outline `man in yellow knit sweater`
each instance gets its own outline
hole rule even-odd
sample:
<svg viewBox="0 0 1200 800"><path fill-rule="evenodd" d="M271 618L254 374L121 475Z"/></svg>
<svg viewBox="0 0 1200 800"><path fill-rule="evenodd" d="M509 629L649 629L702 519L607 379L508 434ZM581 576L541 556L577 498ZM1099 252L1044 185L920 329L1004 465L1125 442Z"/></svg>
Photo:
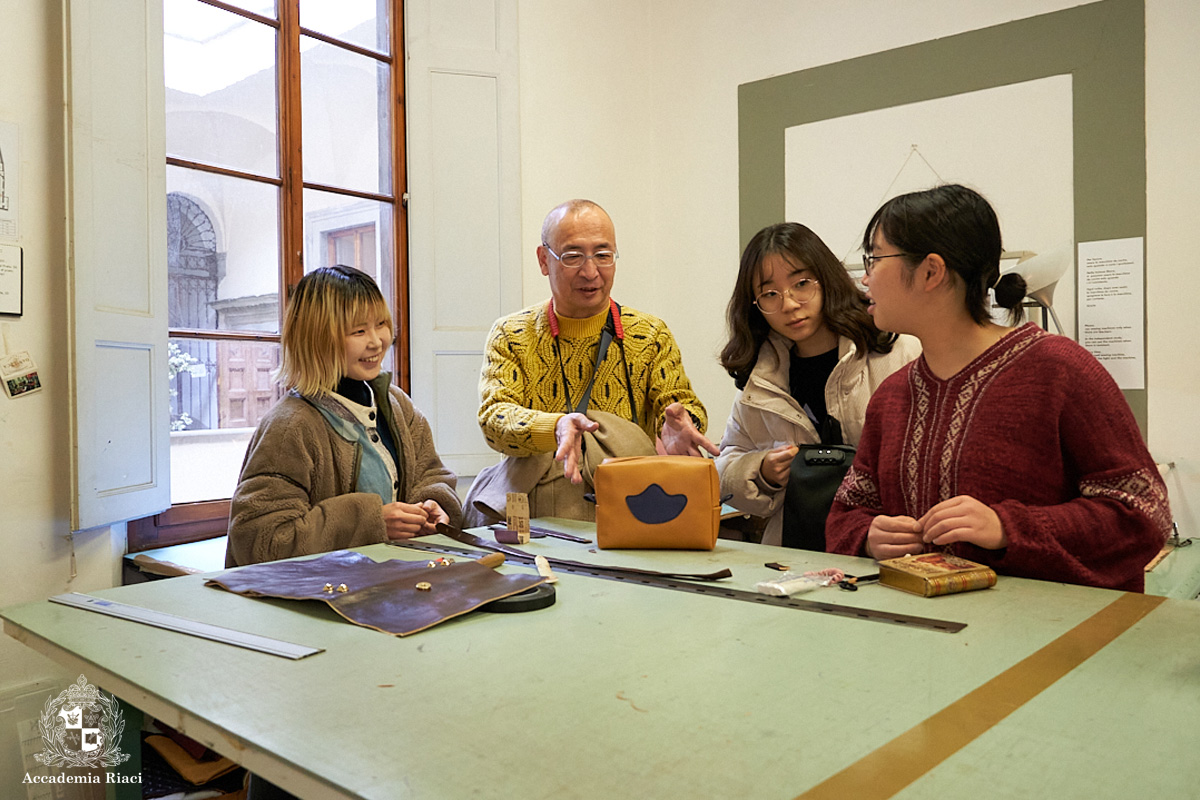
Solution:
<svg viewBox="0 0 1200 800"><path fill-rule="evenodd" d="M635 423L661 453L700 456L703 449L716 456L717 447L703 436L708 415L684 373L679 350L666 324L656 317L615 304L610 297L618 255L613 221L601 207L588 200L571 200L556 207L546 217L537 254L542 274L549 277L552 299L497 320L489 334L480 382L481 402L478 420L489 446L511 459L539 459L539 489L551 480L559 483L554 492L539 492L540 503L531 498L533 516L570 516L592 520L591 506L572 498L557 502L549 498L583 494L581 448L584 433L598 429L585 411L605 411ZM471 525L489 521L468 514Z"/></svg>

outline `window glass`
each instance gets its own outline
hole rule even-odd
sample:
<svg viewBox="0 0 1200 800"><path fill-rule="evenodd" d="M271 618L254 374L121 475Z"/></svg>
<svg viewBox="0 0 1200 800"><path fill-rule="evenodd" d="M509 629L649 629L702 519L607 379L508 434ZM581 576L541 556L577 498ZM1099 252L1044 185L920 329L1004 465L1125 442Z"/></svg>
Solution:
<svg viewBox="0 0 1200 800"><path fill-rule="evenodd" d="M392 246L393 217L391 204L309 189L304 192L305 225L305 271L336 264L355 267L371 275L379 286L390 308L395 326L402 324L392 300L395 296L394 275L395 252ZM393 351L389 351L383 369L393 370Z"/></svg>
<svg viewBox="0 0 1200 800"><path fill-rule="evenodd" d="M278 118L276 102L276 31L267 25L191 0L164 0L164 51L166 82L166 144L168 156L271 177L278 176Z"/></svg>
<svg viewBox="0 0 1200 800"><path fill-rule="evenodd" d="M375 278L395 316L397 261L394 170L403 170L403 161L393 153L395 130L402 136L402 60L391 58L390 23L401 11L399 0L297 0L300 14L280 14L274 0L163 0L167 140L169 376L172 503L198 510L232 495L249 439L260 420L283 395L273 378L280 361L279 335L286 289L318 265L347 264ZM170 533L175 537L225 533L222 511L206 519L204 529ZM390 350L384 368L394 371L395 351Z"/></svg>
<svg viewBox="0 0 1200 800"><path fill-rule="evenodd" d="M273 336L279 331L279 278L278 189L273 185L184 168L168 166L168 326L174 330L245 332L245 341L174 336L168 343L168 379L170 384L172 504L227 498L232 494L250 436L259 419L281 395L270 376L279 363L279 343L258 340L253 335Z"/></svg>
<svg viewBox="0 0 1200 800"><path fill-rule="evenodd" d="M300 0L300 23L302 27L355 45L385 54L390 52L388 37L388 22L384 5L374 0Z"/></svg>
<svg viewBox="0 0 1200 800"><path fill-rule="evenodd" d="M283 394L271 377L279 362L279 345L275 342L239 341L171 338L168 343L171 422L171 500L173 504L227 498L232 495L249 440L258 421Z"/></svg>
<svg viewBox="0 0 1200 800"><path fill-rule="evenodd" d="M168 277L169 326L173 329L279 332L279 218L277 186L253 181L177 167L167 167L168 210Z"/></svg>
<svg viewBox="0 0 1200 800"><path fill-rule="evenodd" d="M365 272L376 274L377 270L375 226L372 224L327 232L326 263L335 264L353 265Z"/></svg>
<svg viewBox="0 0 1200 800"><path fill-rule="evenodd" d="M273 20L278 19L278 3L274 0L220 0L226 5L243 10L261 17Z"/></svg>
<svg viewBox="0 0 1200 800"><path fill-rule="evenodd" d="M305 182L371 193L391 194L391 106L387 63L305 37L302 41L303 167Z"/></svg>

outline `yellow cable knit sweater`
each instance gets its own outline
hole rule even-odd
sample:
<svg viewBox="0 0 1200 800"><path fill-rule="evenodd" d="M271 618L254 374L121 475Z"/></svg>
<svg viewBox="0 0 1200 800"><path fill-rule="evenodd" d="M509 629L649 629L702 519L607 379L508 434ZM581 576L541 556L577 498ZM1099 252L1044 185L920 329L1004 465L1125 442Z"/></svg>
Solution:
<svg viewBox="0 0 1200 800"><path fill-rule="evenodd" d="M559 418L568 411L568 393L572 406L579 401L594 370L601 332L607 319L607 312L585 319L558 318L562 370L556 353L548 315L548 303L544 302L498 320L489 334L480 382L481 403L478 420L489 446L509 456L527 456L555 450L554 428ZM673 402L682 402L702 434L707 428L707 414L684 372L679 350L666 324L656 317L622 306L620 317L625 335L623 351L629 367L629 380L636 398L638 424L653 440L661 430L664 409ZM630 418L631 412L621 346L614 340L598 373L588 407ZM568 392L563 392L563 368L566 373Z"/></svg>

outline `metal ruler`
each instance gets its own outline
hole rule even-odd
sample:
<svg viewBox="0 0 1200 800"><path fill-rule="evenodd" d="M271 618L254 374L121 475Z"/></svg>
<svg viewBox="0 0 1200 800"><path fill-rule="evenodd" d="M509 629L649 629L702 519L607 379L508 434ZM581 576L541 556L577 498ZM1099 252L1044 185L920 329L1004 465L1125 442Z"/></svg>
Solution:
<svg viewBox="0 0 1200 800"><path fill-rule="evenodd" d="M49 598L50 602L91 611L134 622L295 660L324 651L323 649L305 646L226 628L140 607L107 600L80 593L67 593Z"/></svg>
<svg viewBox="0 0 1200 800"><path fill-rule="evenodd" d="M714 583L702 583L666 577L654 577L590 568L575 562L565 566L551 557L550 561L555 571L629 583L744 601L762 605L775 606L948 633L957 633L966 627L966 623L867 609L784 596L771 596L749 591L728 588ZM417 550L467 556L477 556L479 552L465 548L409 539L392 541L393 545ZM518 561L526 560L532 565L533 555L518 556L511 547L501 551Z"/></svg>

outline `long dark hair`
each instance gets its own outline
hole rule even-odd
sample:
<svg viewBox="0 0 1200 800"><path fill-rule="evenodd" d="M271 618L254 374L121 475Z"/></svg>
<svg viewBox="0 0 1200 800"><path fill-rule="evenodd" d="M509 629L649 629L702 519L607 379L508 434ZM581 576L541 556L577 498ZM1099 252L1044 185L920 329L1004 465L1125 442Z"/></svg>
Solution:
<svg viewBox="0 0 1200 800"><path fill-rule="evenodd" d="M819 283L822 297L821 315L825 326L835 334L851 339L862 357L868 352L885 353L890 351L896 336L879 330L866 310L868 302L863 292L855 286L844 266L821 239L807 227L799 223L787 222L768 226L754 235L743 251L734 290L727 308L728 339L719 356L719 362L733 378L737 389L743 389L757 361L759 353L771 330L768 322L754 303L761 266L767 255L777 254L798 268L810 269Z"/></svg>
<svg viewBox="0 0 1200 800"><path fill-rule="evenodd" d="M923 191L898 196L886 202L876 212L864 233L863 250L872 252L874 234L879 229L887 241L909 256L905 260L913 267L933 252L941 256L947 266L964 284L966 310L974 322L981 325L991 319L986 299L989 288L995 287L996 303L1010 311L1015 320L1026 291L1024 278L1013 272L1000 279L1001 234L997 217L991 205L978 192L958 184L947 184ZM911 273L906 273L906 279L911 280Z"/></svg>

